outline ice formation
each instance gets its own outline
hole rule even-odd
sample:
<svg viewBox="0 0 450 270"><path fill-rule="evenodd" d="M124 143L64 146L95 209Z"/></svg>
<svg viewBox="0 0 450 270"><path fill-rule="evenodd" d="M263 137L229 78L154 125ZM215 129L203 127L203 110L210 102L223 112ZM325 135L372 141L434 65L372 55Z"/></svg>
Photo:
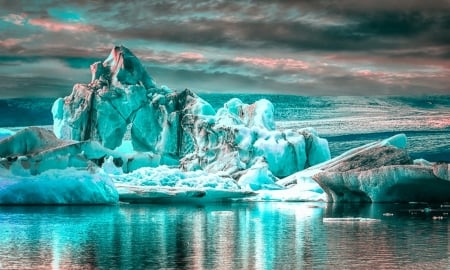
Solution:
<svg viewBox="0 0 450 270"><path fill-rule="evenodd" d="M406 135L400 134L380 142L371 143L349 151L328 161L295 174L278 182L284 186L295 185L299 179L315 180L326 193L328 201L335 202L404 202L415 201L440 202L450 200L450 182L448 178L448 164L435 164L424 162L415 162L411 160L406 151Z"/></svg>
<svg viewBox="0 0 450 270"><path fill-rule="evenodd" d="M181 123L185 115L211 115L215 112L210 105L189 90L179 92L173 92L167 87L157 87L140 62L133 53L123 46L114 47L107 59L102 62L97 62L91 65L92 81L88 84L76 84L70 96L57 99L54 104L52 110L54 121L54 132L59 138L75 140L94 140L99 142L107 148L114 149L121 145L126 136L130 138L134 150L144 152L152 152L161 155L162 164L171 163L191 150L192 144L189 137L182 128Z"/></svg>
<svg viewBox="0 0 450 270"><path fill-rule="evenodd" d="M211 173L225 174L237 180L249 170L263 157L271 174L275 177L284 177L303 169L329 159L330 155L327 141L319 137L315 131L310 129L281 131L275 130L274 109L272 102L263 99L251 104L245 104L237 98L232 99L216 112L211 105L189 90L175 92L166 87L158 87L145 70L135 55L122 45L113 49L105 61L95 63L91 66L92 80L90 84L76 84L70 96L56 100L52 109L54 120L54 132L58 138L77 141L88 140L97 141L105 147L111 149L121 149L124 144L131 145L136 156L129 159L135 161L129 168L130 171L146 166L173 165L179 164L185 170L204 170Z"/></svg>
<svg viewBox="0 0 450 270"><path fill-rule="evenodd" d="M114 204L118 202L119 196L117 191L109 176L103 173L99 172L94 173L89 171L72 168L61 170L54 169L48 170L38 175L27 175L23 173L19 175L0 167L0 204Z"/></svg>
<svg viewBox="0 0 450 270"><path fill-rule="evenodd" d="M17 174L27 174L36 175L52 169L56 169L77 168L86 170L97 165L101 165L104 159L109 156L113 157L117 164L123 165L125 158L93 141L82 141L60 140L48 129L37 127L28 127L0 141L0 167L11 170Z"/></svg>
<svg viewBox="0 0 450 270"><path fill-rule="evenodd" d="M198 171L184 172L177 168L170 168L166 166L160 166L156 168L147 167L138 169L128 174L119 174L112 177L120 195L120 201L140 203L145 202L184 202L189 201L202 202L226 200L231 198L235 199L254 195L252 191L244 190L232 179L222 177L202 171Z"/></svg>

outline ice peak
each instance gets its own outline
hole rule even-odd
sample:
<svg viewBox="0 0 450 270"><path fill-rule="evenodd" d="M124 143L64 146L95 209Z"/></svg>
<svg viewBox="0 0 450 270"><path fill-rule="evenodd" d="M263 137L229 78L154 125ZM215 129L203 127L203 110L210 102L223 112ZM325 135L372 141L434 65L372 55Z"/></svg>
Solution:
<svg viewBox="0 0 450 270"><path fill-rule="evenodd" d="M95 80L105 81L115 86L142 84L147 89L156 87L156 84L140 61L129 49L122 45L118 46L114 46L109 55L103 62L97 62L91 65L92 78L91 83L97 81Z"/></svg>

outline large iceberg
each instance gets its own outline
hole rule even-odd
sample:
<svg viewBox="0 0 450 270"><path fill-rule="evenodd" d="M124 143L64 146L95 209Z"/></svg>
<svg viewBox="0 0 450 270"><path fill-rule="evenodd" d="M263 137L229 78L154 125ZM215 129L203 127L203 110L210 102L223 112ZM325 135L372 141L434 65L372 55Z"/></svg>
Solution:
<svg viewBox="0 0 450 270"><path fill-rule="evenodd" d="M320 138L313 129L279 131L275 130L274 107L270 101L263 99L251 104L245 104L237 98L232 99L216 112L210 104L188 89L180 92L173 91L164 86L158 87L132 52L123 46L116 46L105 61L91 64L92 80L89 84L76 84L70 96L56 100L52 109L54 121L54 132L59 138L79 141L84 140L97 141L105 147L111 149L120 148L124 143L131 142L131 151L151 153L152 162L143 160L141 154L142 166L175 165L179 163L184 170L195 170L199 169L214 173L223 172L238 180L243 171L251 168L263 156L271 172L276 177L284 177L303 169L329 159L330 155L327 140ZM132 169L136 169L140 166L136 164Z"/></svg>
<svg viewBox="0 0 450 270"><path fill-rule="evenodd" d="M281 176L282 178L331 158L327 140L319 137L313 129L289 130L275 130L274 107L270 101L263 99L247 105L237 98L232 99L216 112L210 104L188 89L179 92L173 91L165 86L158 87L132 52L123 46L116 46L104 62L97 62L91 65L92 81L88 84L76 84L69 96L55 100L52 110L54 121L53 130L57 137L63 140L84 141L96 141L105 148L122 154L123 160L122 170L126 174L143 167L155 167L163 165L178 166L185 172L199 170L226 178L231 178L245 189L254 190L283 188L275 183Z"/></svg>

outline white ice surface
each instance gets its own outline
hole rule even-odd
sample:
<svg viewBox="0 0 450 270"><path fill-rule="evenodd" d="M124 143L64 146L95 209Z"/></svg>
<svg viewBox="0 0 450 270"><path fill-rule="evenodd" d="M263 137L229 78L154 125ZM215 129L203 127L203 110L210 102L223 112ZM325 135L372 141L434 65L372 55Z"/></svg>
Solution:
<svg viewBox="0 0 450 270"><path fill-rule="evenodd" d="M199 190L204 189L215 189L236 190L240 189L239 185L231 178L222 178L215 174L211 174L200 170L198 171L192 171L184 172L177 168L171 168L167 166L160 166L155 168L147 167L138 169L128 174L116 175L112 175L115 184L121 184L133 186L161 187L182 188L194 188Z"/></svg>
<svg viewBox="0 0 450 270"><path fill-rule="evenodd" d="M227 200L240 198L255 195L250 191L241 189L235 181L230 178L224 178L214 174L207 173L203 171L192 171L184 172L176 168L170 168L166 166L162 166L155 168L141 168L136 170L131 173L119 175L112 175L113 179L122 201L138 203L141 202L163 202L167 203L174 202L206 202Z"/></svg>
<svg viewBox="0 0 450 270"><path fill-rule="evenodd" d="M5 169L0 169L0 204L113 204L118 202L118 194L109 176L101 172L91 173L87 171L82 171L71 168L63 170L50 170L38 175L24 175L23 170L21 175L16 175Z"/></svg>

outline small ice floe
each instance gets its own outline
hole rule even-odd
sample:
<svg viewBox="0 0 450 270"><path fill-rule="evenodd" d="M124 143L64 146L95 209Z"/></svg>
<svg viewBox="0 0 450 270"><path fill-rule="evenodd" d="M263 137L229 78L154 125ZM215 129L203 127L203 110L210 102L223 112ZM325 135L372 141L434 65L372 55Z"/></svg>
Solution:
<svg viewBox="0 0 450 270"><path fill-rule="evenodd" d="M231 201L233 200L255 195L253 191L239 190L211 189L181 188L142 186L135 186L123 184L116 184L120 199L120 201L130 203L203 203Z"/></svg>
<svg viewBox="0 0 450 270"><path fill-rule="evenodd" d="M381 220L379 219L368 218L358 217L344 217L340 218L323 218L323 222L326 223L341 223L341 222L345 223L349 222L350 223L359 222L366 223L377 222Z"/></svg>

